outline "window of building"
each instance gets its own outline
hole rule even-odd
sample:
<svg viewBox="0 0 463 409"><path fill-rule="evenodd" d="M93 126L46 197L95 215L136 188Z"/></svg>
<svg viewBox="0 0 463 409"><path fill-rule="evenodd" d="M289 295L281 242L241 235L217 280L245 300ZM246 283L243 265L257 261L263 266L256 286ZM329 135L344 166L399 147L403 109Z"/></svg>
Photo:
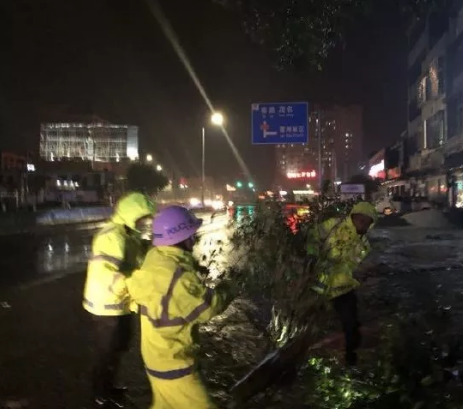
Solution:
<svg viewBox="0 0 463 409"><path fill-rule="evenodd" d="M445 93L445 58L442 56L437 59L436 65L437 63L437 83L438 81L437 87L437 91L438 95L441 95Z"/></svg>
<svg viewBox="0 0 463 409"><path fill-rule="evenodd" d="M461 104L457 107L456 116L456 134L459 135L463 134L463 104Z"/></svg>
<svg viewBox="0 0 463 409"><path fill-rule="evenodd" d="M445 137L445 131L444 112L440 111L437 113L427 120L426 120L424 124L425 128L425 144L424 148L431 149L436 148L440 146L444 143Z"/></svg>
<svg viewBox="0 0 463 409"><path fill-rule="evenodd" d="M440 10L431 13L429 17L429 48L432 49L437 42L442 38L444 34L448 29L449 23L449 19L445 10Z"/></svg>
<svg viewBox="0 0 463 409"><path fill-rule="evenodd" d="M424 79L425 82L424 87L424 91L425 95L424 97L424 101L428 101L432 99L433 97L433 86L432 81L429 75L427 75Z"/></svg>
<svg viewBox="0 0 463 409"><path fill-rule="evenodd" d="M463 55L463 41L460 41L460 44L458 45L454 51L453 61L453 65L452 70L453 68L453 74L455 77L459 75L463 72L463 58L460 57Z"/></svg>
<svg viewBox="0 0 463 409"><path fill-rule="evenodd" d="M455 18L455 37L458 37L461 32L462 34L463 30L463 7L459 12L457 16Z"/></svg>
<svg viewBox="0 0 463 409"><path fill-rule="evenodd" d="M418 104L424 103L426 100L426 77L423 77L418 83L416 87L416 98L418 102ZM411 96L411 101L415 100L414 99L414 95Z"/></svg>
<svg viewBox="0 0 463 409"><path fill-rule="evenodd" d="M424 31L426 26L426 21L425 19L421 19L415 23L413 28L409 36L408 41L409 50L412 50L420 38Z"/></svg>
<svg viewBox="0 0 463 409"><path fill-rule="evenodd" d="M421 108L420 108L416 98L411 98L409 104L409 120L410 122L414 120L420 115L421 115Z"/></svg>

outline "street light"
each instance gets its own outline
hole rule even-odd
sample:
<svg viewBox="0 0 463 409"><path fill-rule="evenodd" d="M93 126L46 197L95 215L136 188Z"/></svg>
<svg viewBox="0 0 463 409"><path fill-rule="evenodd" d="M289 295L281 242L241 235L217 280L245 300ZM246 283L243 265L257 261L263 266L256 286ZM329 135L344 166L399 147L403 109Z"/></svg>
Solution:
<svg viewBox="0 0 463 409"><path fill-rule="evenodd" d="M205 193L205 128L203 125L202 130L202 169L201 192L201 201L204 208L205 202L205 197L204 199ZM212 125L217 126L223 126L224 120L224 115L219 112L214 112L211 116L210 121Z"/></svg>
<svg viewBox="0 0 463 409"><path fill-rule="evenodd" d="M224 118L222 114L218 112L215 112L211 117L211 123L214 125L218 126L222 126L224 122Z"/></svg>
<svg viewBox="0 0 463 409"><path fill-rule="evenodd" d="M156 167L156 169L159 173L160 172L163 170L162 166L158 164Z"/></svg>
<svg viewBox="0 0 463 409"><path fill-rule="evenodd" d="M152 162L153 160L153 156L151 154L147 154L146 159L147 162Z"/></svg>
<svg viewBox="0 0 463 409"><path fill-rule="evenodd" d="M253 187L254 189L254 184L251 182L249 182L248 185L248 187L252 189Z"/></svg>

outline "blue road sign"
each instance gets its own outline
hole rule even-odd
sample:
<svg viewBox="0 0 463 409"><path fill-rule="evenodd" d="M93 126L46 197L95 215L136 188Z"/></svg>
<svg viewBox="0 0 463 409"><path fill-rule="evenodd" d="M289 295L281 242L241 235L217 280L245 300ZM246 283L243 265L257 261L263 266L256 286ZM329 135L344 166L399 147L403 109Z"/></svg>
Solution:
<svg viewBox="0 0 463 409"><path fill-rule="evenodd" d="M308 102L297 102L295 103L264 103L252 104L252 144L304 144L308 143L309 132L308 129Z"/></svg>

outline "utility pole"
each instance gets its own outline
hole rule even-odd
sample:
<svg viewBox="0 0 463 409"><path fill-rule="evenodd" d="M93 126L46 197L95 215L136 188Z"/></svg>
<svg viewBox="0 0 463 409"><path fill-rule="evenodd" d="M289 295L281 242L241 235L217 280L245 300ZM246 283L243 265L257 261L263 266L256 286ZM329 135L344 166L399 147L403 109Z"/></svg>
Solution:
<svg viewBox="0 0 463 409"><path fill-rule="evenodd" d="M318 171L319 187L320 195L322 192L323 185L322 164L322 149L321 132L320 115L320 111L317 111L316 125L316 129L318 140Z"/></svg>
<svg viewBox="0 0 463 409"><path fill-rule="evenodd" d="M205 127L202 127L202 165L201 186L201 202L204 209L205 206Z"/></svg>

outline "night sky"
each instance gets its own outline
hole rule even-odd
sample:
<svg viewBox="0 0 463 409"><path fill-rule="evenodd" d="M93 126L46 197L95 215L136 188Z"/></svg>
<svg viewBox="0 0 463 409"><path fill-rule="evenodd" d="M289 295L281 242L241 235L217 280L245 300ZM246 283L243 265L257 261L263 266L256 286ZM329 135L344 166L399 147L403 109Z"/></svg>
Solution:
<svg viewBox="0 0 463 409"><path fill-rule="evenodd" d="M140 126L140 143L142 152L154 152L167 164L189 175L200 175L200 128L208 119L207 106L143 0L12 0L0 2L1 51L0 68L0 149L38 151L40 110L48 105L67 104L74 113L94 113L112 122L131 123ZM358 19L343 43L333 52L321 74L289 70L278 72L272 65L266 49L252 43L242 30L237 17L206 0L169 0L160 2L212 103L226 114L229 133L253 174L260 182L269 182L274 175L273 149L250 146L250 103L259 101L296 100L354 102L363 103L365 110L365 154L394 141L406 125L406 54L405 39L398 15L393 8L377 10L367 19ZM235 178L239 171L239 167L226 141L218 130L207 129L207 173Z"/></svg>

